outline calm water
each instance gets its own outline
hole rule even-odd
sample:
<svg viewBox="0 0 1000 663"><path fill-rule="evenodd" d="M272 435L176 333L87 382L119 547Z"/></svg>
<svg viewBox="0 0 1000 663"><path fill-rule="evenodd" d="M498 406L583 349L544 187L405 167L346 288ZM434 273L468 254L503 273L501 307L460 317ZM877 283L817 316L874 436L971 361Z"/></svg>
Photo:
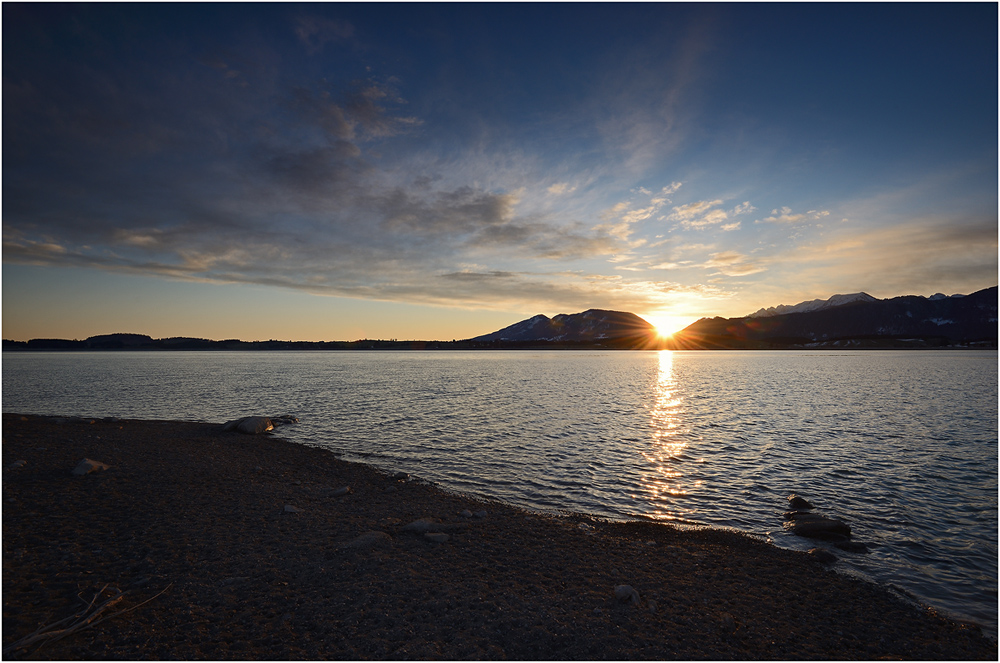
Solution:
<svg viewBox="0 0 1000 663"><path fill-rule="evenodd" d="M302 423L282 429L281 436L389 469L402 470L454 489L487 495L535 509L579 511L613 517L648 517L684 524L729 527L765 536L781 546L806 550L814 544L782 532L787 494L797 492L852 525L856 539L870 545L869 556L838 552L840 564L962 618L973 619L997 635L998 471L997 353L973 351L759 352L695 352L105 353L4 353L2 410L22 413L223 421L249 414L298 415Z"/></svg>

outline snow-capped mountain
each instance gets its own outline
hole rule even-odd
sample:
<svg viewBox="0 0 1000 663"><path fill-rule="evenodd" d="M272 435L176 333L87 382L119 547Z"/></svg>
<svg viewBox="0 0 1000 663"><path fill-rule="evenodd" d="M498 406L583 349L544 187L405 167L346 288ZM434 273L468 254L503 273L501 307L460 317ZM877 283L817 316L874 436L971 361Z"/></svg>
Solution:
<svg viewBox="0 0 1000 663"><path fill-rule="evenodd" d="M920 341L929 346L996 342L998 326L998 288L994 286L965 296L937 294L931 297L909 295L881 300L864 293L834 296L827 300L816 300L793 306L781 306L763 310L742 318L703 318L680 332L692 347L802 347L844 342L873 344L893 340L900 342Z"/></svg>
<svg viewBox="0 0 1000 663"><path fill-rule="evenodd" d="M875 297L863 292L851 294L837 294L826 300L818 299L804 302L794 305L779 305L774 307L762 308L757 311L746 316L748 318L759 318L796 313L806 313L835 307L856 302L870 302L877 301Z"/></svg>

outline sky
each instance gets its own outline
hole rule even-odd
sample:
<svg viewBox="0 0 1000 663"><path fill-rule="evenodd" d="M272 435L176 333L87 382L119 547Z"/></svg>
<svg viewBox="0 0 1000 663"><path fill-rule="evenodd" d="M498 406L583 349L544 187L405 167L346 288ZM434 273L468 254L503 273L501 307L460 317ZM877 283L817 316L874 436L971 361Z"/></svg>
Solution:
<svg viewBox="0 0 1000 663"><path fill-rule="evenodd" d="M60 5L3 3L3 338L78 338L116 332L247 340L461 339L488 333L540 313L551 316L597 308L629 311L678 329L703 316L738 317L767 307L863 291L876 297L968 293L998 284L997 4L197 4Z"/></svg>

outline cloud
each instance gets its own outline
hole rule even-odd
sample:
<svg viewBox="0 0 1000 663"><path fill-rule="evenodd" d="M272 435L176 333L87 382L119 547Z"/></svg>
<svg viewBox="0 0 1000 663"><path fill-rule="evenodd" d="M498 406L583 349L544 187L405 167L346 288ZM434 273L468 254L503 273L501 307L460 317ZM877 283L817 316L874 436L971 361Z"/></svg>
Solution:
<svg viewBox="0 0 1000 663"><path fill-rule="evenodd" d="M724 203L721 199L709 201L698 201L675 207L666 218L672 221L679 221L683 227L696 229L719 224L728 219L728 214L723 210L714 208Z"/></svg>
<svg viewBox="0 0 1000 663"><path fill-rule="evenodd" d="M496 270L489 272L482 272L464 271L447 273L440 275L440 278L467 281L483 282L498 279L511 279L516 278L516 274L508 271L503 271Z"/></svg>
<svg viewBox="0 0 1000 663"><path fill-rule="evenodd" d="M296 111L304 128L321 128L330 140L369 140L395 136L421 124L420 118L395 114L389 110L388 105L400 106L406 103L390 86L370 81L356 81L347 89L336 93L318 86L312 87L297 86L292 89L291 107Z"/></svg>
<svg viewBox="0 0 1000 663"><path fill-rule="evenodd" d="M553 195L563 195L571 193L576 190L576 187L564 182L551 185L547 188L547 192Z"/></svg>
<svg viewBox="0 0 1000 663"><path fill-rule="evenodd" d="M724 251L711 254L709 260L705 262L702 266L709 269L716 269L720 273L727 276L744 276L765 271L763 266L748 261L747 256L734 251Z"/></svg>
<svg viewBox="0 0 1000 663"><path fill-rule="evenodd" d="M749 213L756 210L756 207L752 206L749 201L746 201L733 208L732 213L735 215L739 215Z"/></svg>
<svg viewBox="0 0 1000 663"><path fill-rule="evenodd" d="M811 285L815 291L830 288L840 291L864 290L876 296L896 296L900 294L931 294L938 291L965 294L997 283L997 230L995 217L940 217L932 216L880 228L842 228L819 241L802 245L793 250L771 257L772 268L793 273L798 283Z"/></svg>
<svg viewBox="0 0 1000 663"><path fill-rule="evenodd" d="M637 223L649 219L667 204L672 202L669 196L676 192L683 184L679 182L674 182L654 194L649 190L642 187L636 188L637 193L649 197L648 203L643 206L637 206L630 201L619 202L609 210L602 214L602 218L609 219L617 218L617 222L598 226L599 230L623 241L628 241L635 230L631 227Z"/></svg>
<svg viewBox="0 0 1000 663"><path fill-rule="evenodd" d="M350 39L354 34L355 28L350 22L333 20L315 16L306 16L297 18L294 33L305 46L308 52L312 54L320 52L326 43Z"/></svg>
<svg viewBox="0 0 1000 663"><path fill-rule="evenodd" d="M771 216L763 218L763 222L787 224L795 224L807 220L817 220L829 215L830 211L821 211L811 210L804 213L792 214L791 208L787 207L783 207L779 209L772 209Z"/></svg>

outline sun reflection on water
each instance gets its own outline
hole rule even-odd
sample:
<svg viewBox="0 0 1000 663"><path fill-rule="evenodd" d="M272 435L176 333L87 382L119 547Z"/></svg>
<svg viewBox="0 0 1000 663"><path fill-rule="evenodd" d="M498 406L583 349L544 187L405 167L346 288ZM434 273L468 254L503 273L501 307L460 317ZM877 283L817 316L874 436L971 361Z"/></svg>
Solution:
<svg viewBox="0 0 1000 663"><path fill-rule="evenodd" d="M651 444L641 452L648 464L642 478L645 496L649 501L650 517L662 520L682 519L681 511L676 509L675 500L688 494L681 469L688 443L682 423L682 399L679 395L673 368L673 352L665 350L659 352L659 364L653 404L650 411ZM691 486L697 486L699 482L694 482Z"/></svg>

